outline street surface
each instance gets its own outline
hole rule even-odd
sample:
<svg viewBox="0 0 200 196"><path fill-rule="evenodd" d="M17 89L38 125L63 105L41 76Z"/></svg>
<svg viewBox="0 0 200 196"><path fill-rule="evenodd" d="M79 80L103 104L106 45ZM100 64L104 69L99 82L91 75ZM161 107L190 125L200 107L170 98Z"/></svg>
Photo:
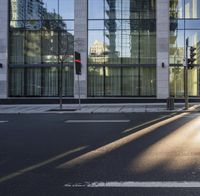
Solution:
<svg viewBox="0 0 200 196"><path fill-rule="evenodd" d="M0 196L96 196L141 196L145 195L160 196L171 196L200 195L200 112L197 111L193 112L167 113L144 113L80 114L76 113L72 114L0 114Z"/></svg>

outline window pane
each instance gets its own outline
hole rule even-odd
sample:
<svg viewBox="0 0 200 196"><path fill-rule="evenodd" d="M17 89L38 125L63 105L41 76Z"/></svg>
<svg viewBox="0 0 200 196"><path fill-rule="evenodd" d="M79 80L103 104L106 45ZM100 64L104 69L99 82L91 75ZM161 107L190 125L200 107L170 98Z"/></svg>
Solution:
<svg viewBox="0 0 200 196"><path fill-rule="evenodd" d="M59 33L59 55L60 53L59 59L64 62L68 64L73 64L74 48L74 39L73 32L61 31Z"/></svg>
<svg viewBox="0 0 200 196"><path fill-rule="evenodd" d="M141 67L140 70L140 95L143 96L155 96L156 94L156 68L152 67Z"/></svg>
<svg viewBox="0 0 200 196"><path fill-rule="evenodd" d="M24 69L10 69L10 85L9 89L10 91L10 96L24 96Z"/></svg>
<svg viewBox="0 0 200 196"><path fill-rule="evenodd" d="M25 38L24 31L16 30L15 31L11 31L10 34L10 63L13 64L24 64L24 46Z"/></svg>
<svg viewBox="0 0 200 196"><path fill-rule="evenodd" d="M140 33L140 64L155 64L156 62L156 37L155 33L152 33L148 31L146 32L144 32Z"/></svg>
<svg viewBox="0 0 200 196"><path fill-rule="evenodd" d="M200 20L195 20L197 19L193 20L185 20L186 23L185 26L186 29L200 29Z"/></svg>
<svg viewBox="0 0 200 196"><path fill-rule="evenodd" d="M88 69L88 96L104 96L104 71L103 67L91 67L91 65Z"/></svg>
<svg viewBox="0 0 200 196"><path fill-rule="evenodd" d="M194 62L194 64L199 64L200 62L200 30L187 30L186 33L186 37L189 37L189 46L192 46L196 48L197 50L195 52L196 54L194 58L197 59Z"/></svg>
<svg viewBox="0 0 200 196"><path fill-rule="evenodd" d="M170 70L170 94L175 97L183 97L184 95L184 72L183 67L171 67Z"/></svg>
<svg viewBox="0 0 200 196"><path fill-rule="evenodd" d="M104 39L104 32L102 31L89 31L88 48L88 63L91 64L103 64L105 60L106 45L105 46Z"/></svg>
<svg viewBox="0 0 200 196"><path fill-rule="evenodd" d="M105 95L108 96L121 96L121 68L115 67L105 67Z"/></svg>
<svg viewBox="0 0 200 196"><path fill-rule="evenodd" d="M123 67L122 70L122 96L139 96L139 68L137 67Z"/></svg>
<svg viewBox="0 0 200 196"><path fill-rule="evenodd" d="M138 31L124 30L122 33L122 63L127 64L138 64L139 62L139 33Z"/></svg>
<svg viewBox="0 0 200 196"><path fill-rule="evenodd" d="M106 31L105 42L107 49L108 50L105 59L105 63L114 64L121 64L121 56L122 52L121 43L122 38L121 35L121 30L117 30L114 32L110 32Z"/></svg>
<svg viewBox="0 0 200 196"><path fill-rule="evenodd" d="M105 3L105 18L114 19L119 19L121 18L122 2L121 0L106 0Z"/></svg>
<svg viewBox="0 0 200 196"><path fill-rule="evenodd" d="M180 30L175 30L177 31L171 31L170 34L170 64L181 64L183 63L184 53L184 31Z"/></svg>
<svg viewBox="0 0 200 196"><path fill-rule="evenodd" d="M198 0L185 0L185 18L199 18L200 16L200 1Z"/></svg>
<svg viewBox="0 0 200 196"><path fill-rule="evenodd" d="M189 96L197 96L198 94L198 84L199 86L198 82L197 69L198 68L192 68L194 69L189 69L188 72L188 85L189 93L188 91Z"/></svg>
<svg viewBox="0 0 200 196"><path fill-rule="evenodd" d="M43 94L43 96L58 96L58 69L56 67L53 67L49 68L44 68L43 73L44 71L43 75L44 79L42 88Z"/></svg>
<svg viewBox="0 0 200 196"><path fill-rule="evenodd" d="M58 62L58 33L54 31L43 31L42 34L42 62L45 63L54 63Z"/></svg>
<svg viewBox="0 0 200 196"><path fill-rule="evenodd" d="M30 64L34 64L41 63L41 32L39 31L27 31L26 34L26 52L25 50L26 56L26 63Z"/></svg>
<svg viewBox="0 0 200 196"><path fill-rule="evenodd" d="M10 21L10 29L24 29L25 27L25 21Z"/></svg>
<svg viewBox="0 0 200 196"><path fill-rule="evenodd" d="M180 18L184 18L184 10L185 12L184 8L185 7L184 5L184 1L186 0L170 0L170 18L173 19Z"/></svg>
<svg viewBox="0 0 200 196"><path fill-rule="evenodd" d="M63 96L73 96L74 86L74 70L73 66L69 67L70 66L66 66L65 68L64 66L63 73Z"/></svg>
<svg viewBox="0 0 200 196"><path fill-rule="evenodd" d="M39 68L35 69L37 68L28 68L27 71L26 88L27 96L41 96L41 69Z"/></svg>
<svg viewBox="0 0 200 196"><path fill-rule="evenodd" d="M104 29L104 20L89 20L88 23L88 29L90 29L99 30Z"/></svg>
<svg viewBox="0 0 200 196"><path fill-rule="evenodd" d="M41 19L41 17L43 10L43 2L39 0L34 0L30 1L26 0L26 20L37 20Z"/></svg>
<svg viewBox="0 0 200 196"><path fill-rule="evenodd" d="M11 0L10 3L10 19L13 20L25 20L26 12L26 0Z"/></svg>
<svg viewBox="0 0 200 196"><path fill-rule="evenodd" d="M59 0L59 15L60 19L74 19L74 0Z"/></svg>
<svg viewBox="0 0 200 196"><path fill-rule="evenodd" d="M42 19L47 19L54 20L58 19L58 0L43 0L43 6L42 15Z"/></svg>
<svg viewBox="0 0 200 196"><path fill-rule="evenodd" d="M88 18L91 19L104 19L104 0L88 0L88 11L89 9Z"/></svg>

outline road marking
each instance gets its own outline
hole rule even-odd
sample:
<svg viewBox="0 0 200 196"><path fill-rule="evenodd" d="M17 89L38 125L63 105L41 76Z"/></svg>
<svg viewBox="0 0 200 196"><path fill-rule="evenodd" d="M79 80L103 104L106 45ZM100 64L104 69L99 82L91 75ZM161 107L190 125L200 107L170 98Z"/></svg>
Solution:
<svg viewBox="0 0 200 196"><path fill-rule="evenodd" d="M108 187L123 188L127 188L131 187L136 188L200 188L200 182L196 181L152 181L148 182L148 181L143 182L131 181L126 181L124 182L88 182L73 184L66 184L63 186L72 188L75 187L79 187L98 188L104 188Z"/></svg>
<svg viewBox="0 0 200 196"><path fill-rule="evenodd" d="M91 151L86 153L67 162L58 166L57 168L64 169L70 169L70 168L84 164L92 160L105 155L106 154L118 149L123 146L135 141L136 140L142 137L147 134L148 134L161 127L167 124L179 119L184 116L188 114L189 113L182 113L180 114L156 123L140 130L136 132L121 138L103 146Z"/></svg>
<svg viewBox="0 0 200 196"><path fill-rule="evenodd" d="M68 123L126 123L131 121L129 120L68 120L64 122Z"/></svg>
<svg viewBox="0 0 200 196"><path fill-rule="evenodd" d="M0 121L0 123L8 123L8 121Z"/></svg>
<svg viewBox="0 0 200 196"><path fill-rule="evenodd" d="M6 176L0 178L0 183L4 182L11 179L21 175L27 172L29 172L33 170L41 167L51 163L60 159L76 152L86 149L89 146L84 146L77 148L66 152L62 154L56 156L52 158L32 166L19 170L13 173Z"/></svg>
<svg viewBox="0 0 200 196"><path fill-rule="evenodd" d="M146 125L148 125L152 123L156 122L160 120L162 120L168 117L171 117L177 113L171 113L173 114L163 116L155 119L141 124L134 127L132 127L123 131L122 134L124 134L136 129L137 129Z"/></svg>

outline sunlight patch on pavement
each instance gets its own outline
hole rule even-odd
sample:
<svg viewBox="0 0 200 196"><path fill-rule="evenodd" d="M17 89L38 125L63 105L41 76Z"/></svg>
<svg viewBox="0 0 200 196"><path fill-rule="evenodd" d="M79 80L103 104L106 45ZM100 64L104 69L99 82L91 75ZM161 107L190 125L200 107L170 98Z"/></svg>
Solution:
<svg viewBox="0 0 200 196"><path fill-rule="evenodd" d="M200 161L199 157L200 151L200 117L196 117L196 118L188 122L175 130L171 130L171 133L165 137L161 139L149 147L143 152L136 157L134 157L129 166L129 171L135 171L135 167L140 172L146 172L153 169L158 167L162 167L171 171L176 170L174 171L186 169L189 167L195 167L196 165L200 166Z"/></svg>
<svg viewBox="0 0 200 196"><path fill-rule="evenodd" d="M147 134L151 133L152 132L160 127L179 119L180 118L188 114L189 113L181 113L181 114L174 116L170 118L154 124L129 135L117 140L106 145L98 148L82 155L56 167L62 169L66 169L74 167L79 165L84 164L92 160L102 156L115 150L121 147L138 139L142 137Z"/></svg>
<svg viewBox="0 0 200 196"><path fill-rule="evenodd" d="M134 127L129 128L123 131L122 134L124 134L134 130L142 127L148 125L152 123L154 123L161 120L166 119L168 117L173 117L171 116L175 115L175 113L171 113L173 114L163 116L152 120L138 125Z"/></svg>

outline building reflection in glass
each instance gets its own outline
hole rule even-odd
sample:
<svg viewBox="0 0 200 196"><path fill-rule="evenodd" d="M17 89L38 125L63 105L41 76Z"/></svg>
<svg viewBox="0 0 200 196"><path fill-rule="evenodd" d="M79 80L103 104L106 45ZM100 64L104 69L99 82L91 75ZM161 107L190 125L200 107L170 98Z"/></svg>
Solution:
<svg viewBox="0 0 200 196"><path fill-rule="evenodd" d="M10 96L58 96L58 67L61 59L65 56L63 74L63 81L64 85L63 94L65 96L73 96L73 65L74 43L74 0L63 1L59 0L11 0L10 7L10 60L9 58L11 80L10 85ZM22 77L19 79L17 75Z"/></svg>
<svg viewBox="0 0 200 196"><path fill-rule="evenodd" d="M170 3L170 46L169 44L170 52L170 67L171 65L170 73L171 95L178 97L184 96L184 88L183 65L183 61L185 54L184 55L185 47L185 41L188 36L189 40L189 45L198 49L195 51L197 52L195 64L195 68L189 70L189 79L188 83L189 89L189 96L196 96L200 95L199 86L199 79L200 51L200 25L199 27L200 21L200 1L196 0L171 0Z"/></svg>
<svg viewBox="0 0 200 196"><path fill-rule="evenodd" d="M104 88L102 93L95 93L97 87L91 86L88 87L89 89L94 88L88 92L88 96L97 96L101 94L101 96L155 96L156 90L155 70L156 60L156 12L155 10L156 4L155 0L112 0L88 0L89 17L88 26L89 30L88 35L88 63L92 66L88 69L91 74L95 73L91 67L102 65L104 70ZM92 76L88 80L88 85L92 84ZM149 92L145 86L149 82ZM141 66L149 66L148 70L144 67Z"/></svg>

